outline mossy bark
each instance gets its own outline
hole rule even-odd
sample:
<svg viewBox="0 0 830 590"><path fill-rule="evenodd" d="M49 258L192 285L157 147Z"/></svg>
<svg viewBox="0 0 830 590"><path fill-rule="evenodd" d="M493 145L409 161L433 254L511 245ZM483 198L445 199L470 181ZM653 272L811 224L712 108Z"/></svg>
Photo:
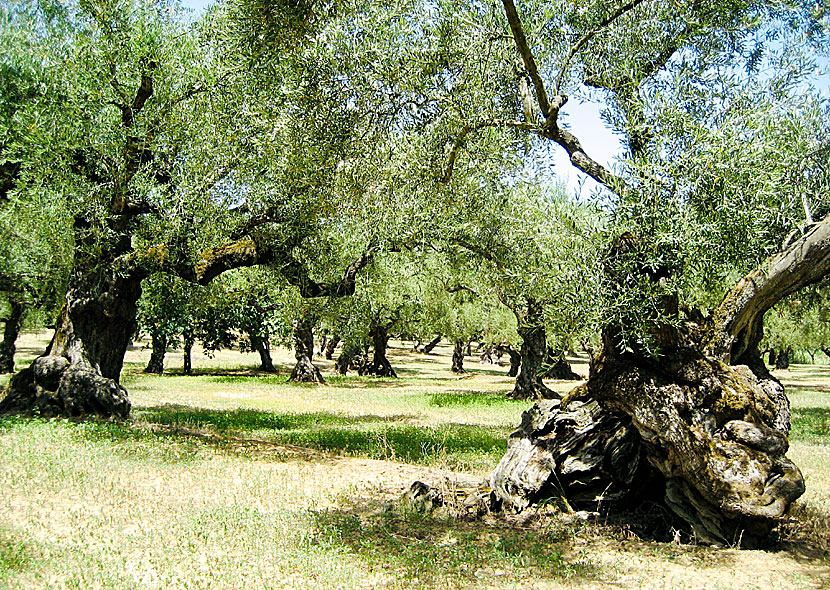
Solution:
<svg viewBox="0 0 830 590"><path fill-rule="evenodd" d="M693 539L717 545L759 547L805 488L802 472L787 458L790 409L782 385L769 373L758 351L765 313L775 302L830 272L830 217L821 226L766 263L764 273L755 272L742 279L710 316L690 312L682 319L676 297L665 298L663 315L675 314L675 322L663 322L657 315L650 334L661 350L659 357L649 356L634 342L623 342L620 326L609 325L602 333L603 347L592 363L589 379L560 402L539 402L510 439L507 453L491 476L492 489L505 506L520 509L546 498L564 497L573 505L614 507L623 498L640 502L637 488L642 481L657 481L646 489L660 490L659 502L682 522Z"/></svg>

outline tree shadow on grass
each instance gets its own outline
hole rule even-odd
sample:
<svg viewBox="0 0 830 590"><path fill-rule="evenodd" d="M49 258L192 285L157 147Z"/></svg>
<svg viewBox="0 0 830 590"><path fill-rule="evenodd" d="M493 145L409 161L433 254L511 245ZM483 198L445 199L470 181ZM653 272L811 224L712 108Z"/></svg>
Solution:
<svg viewBox="0 0 830 590"><path fill-rule="evenodd" d="M503 521L460 519L441 514L423 514L407 510L405 506L396 506L389 511L371 514L364 506L312 513L312 532L308 543L335 550L345 550L366 559L373 569L380 569L415 587L455 588L482 585L489 587L521 587L544 580L559 581L572 578L589 579L597 577L597 569L583 555L574 552L570 542L571 532L561 528L517 528Z"/></svg>
<svg viewBox="0 0 830 590"><path fill-rule="evenodd" d="M222 438L249 439L252 443L283 444L346 455L356 455L379 459L394 459L417 464L433 464L441 462L456 468L476 468L495 465L506 449L507 429L474 425L445 424L434 427L423 427L411 423L414 416L403 415L389 416L345 416L321 412L302 414L276 413L249 409L219 410L169 405L136 409L135 414L136 421L150 428L161 426L174 433L178 431L182 436L192 436L193 432L216 434L214 438L207 437L206 441L222 446Z"/></svg>

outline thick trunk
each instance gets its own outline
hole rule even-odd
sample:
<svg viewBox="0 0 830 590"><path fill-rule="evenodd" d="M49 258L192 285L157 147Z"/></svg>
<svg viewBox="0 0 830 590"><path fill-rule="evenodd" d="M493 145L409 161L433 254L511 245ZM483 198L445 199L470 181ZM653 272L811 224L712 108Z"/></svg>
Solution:
<svg viewBox="0 0 830 590"><path fill-rule="evenodd" d="M151 331L152 349L151 356L147 366L144 371L145 373L156 374L163 374L164 368L164 360L166 353L168 343L168 339L166 335L157 330Z"/></svg>
<svg viewBox="0 0 830 590"><path fill-rule="evenodd" d="M194 334L186 333L183 336L183 374L189 376L193 374L192 367L192 349L195 342Z"/></svg>
<svg viewBox="0 0 830 590"><path fill-rule="evenodd" d="M421 352L425 354L430 354L442 339L442 335L438 335L423 348Z"/></svg>
<svg viewBox="0 0 830 590"><path fill-rule="evenodd" d="M312 318L304 317L295 323L294 332L294 344L296 364L291 374L289 381L296 382L303 382L324 383L323 376L319 369L313 364L312 359L314 352L314 344L312 327L313 323Z"/></svg>
<svg viewBox="0 0 830 590"><path fill-rule="evenodd" d="M46 352L29 367L13 377L0 404L0 413L38 413L45 416L69 416L98 415L104 417L126 418L131 406L125 389L118 383L125 354L136 328L137 302L141 293L140 280L130 276L105 277L78 273L69 288L57 322L55 332ZM102 278L103 288L96 282Z"/></svg>
<svg viewBox="0 0 830 590"><path fill-rule="evenodd" d="M25 306L21 303L14 300L9 300L9 315L5 320L3 339L0 345L0 373L14 373L14 357L16 349L16 341L22 326L22 322L25 310Z"/></svg>
<svg viewBox="0 0 830 590"><path fill-rule="evenodd" d="M372 340L373 353L373 357L366 369L365 374L381 377L392 377L396 379L397 375L386 355L389 337L389 326L372 322L370 329L370 336Z"/></svg>
<svg viewBox="0 0 830 590"><path fill-rule="evenodd" d="M522 342L520 351L521 361L514 389L508 396L513 399L550 399L558 397L555 393L546 387L542 381L543 365L547 347L543 313L542 306L532 300L528 300L526 312L523 318L517 313L518 327L518 332Z"/></svg>
<svg viewBox="0 0 830 590"><path fill-rule="evenodd" d="M654 325L654 336L660 339L661 356L658 360L619 344L620 331L612 326L603 333L603 350L596 356L588 382L572 391L558 407L554 402L539 402L510 440L508 452L490 478L495 492L505 505L520 509L536 501L564 496L571 505L614 507L620 498L640 500L637 485L643 481L657 481L647 489L662 491L662 502L698 541L752 547L761 545L793 501L804 492L804 480L798 468L788 459L789 405L780 383L770 375L758 352L764 312L786 295L820 278L819 267L830 271L830 238L816 230L765 264L766 273L754 272L738 283L709 319L696 318L681 322L679 329L668 330L665 325ZM826 230L826 219L818 229Z"/></svg>
<svg viewBox="0 0 830 590"><path fill-rule="evenodd" d="M265 372L275 373L276 370L273 364L270 352L270 344L267 336L262 336L252 333L248 333L249 339L252 349L258 353L260 358L260 365L259 370Z"/></svg>
<svg viewBox="0 0 830 590"><path fill-rule="evenodd" d="M454 346L451 369L453 373L461 374L465 372L463 365L464 357L464 348L465 344L464 341L456 340Z"/></svg>

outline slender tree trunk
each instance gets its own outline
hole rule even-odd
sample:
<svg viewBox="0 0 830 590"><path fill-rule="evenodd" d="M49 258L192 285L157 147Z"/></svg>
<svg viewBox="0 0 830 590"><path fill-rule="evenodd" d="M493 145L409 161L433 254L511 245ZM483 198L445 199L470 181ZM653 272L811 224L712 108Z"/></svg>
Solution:
<svg viewBox="0 0 830 590"><path fill-rule="evenodd" d="M425 354L430 354L442 339L442 335L437 335L434 339L424 346L421 352Z"/></svg>
<svg viewBox="0 0 830 590"><path fill-rule="evenodd" d="M291 374L289 381L296 382L303 382L324 383L323 376L319 369L313 364L312 360L314 352L313 327L313 318L307 317L303 317L295 323L294 330L294 344L296 364Z"/></svg>
<svg viewBox="0 0 830 590"><path fill-rule="evenodd" d="M273 364L270 352L270 345L269 338L267 336L262 336L249 332L248 335L251 346L252 349L258 352L260 359L260 365L259 370L264 372L275 373L277 372Z"/></svg>
<svg viewBox="0 0 830 590"><path fill-rule="evenodd" d="M518 332L522 342L520 353L521 357L521 362L514 389L508 396L513 399L551 399L558 396L544 385L542 381L543 364L547 348L543 310L542 306L532 300L528 300L526 312L522 318L517 314L518 324Z"/></svg>
<svg viewBox="0 0 830 590"><path fill-rule="evenodd" d="M777 355L775 349L770 349L769 354L769 363L770 365L775 366L777 361Z"/></svg>
<svg viewBox="0 0 830 590"><path fill-rule="evenodd" d="M164 359L166 354L168 343L167 335L156 329L151 330L152 350L150 358L147 366L144 371L145 373L156 374L163 374L164 368Z"/></svg>
<svg viewBox="0 0 830 590"><path fill-rule="evenodd" d="M16 349L16 341L22 326L22 322L25 311L25 306L21 303L11 299L9 302L10 311L9 315L5 320L3 339L0 345L0 373L14 373L14 357Z"/></svg>
<svg viewBox="0 0 830 590"><path fill-rule="evenodd" d="M391 377L395 378L398 376L392 367L386 355L388 341L390 337L388 331L390 326L373 322L370 328L370 336L372 340L373 352L372 362L368 366L366 370L366 374L381 377Z"/></svg>
<svg viewBox="0 0 830 590"><path fill-rule="evenodd" d="M328 360L332 360L337 346L340 342L340 335L335 332L327 343L325 350L325 358Z"/></svg>
<svg viewBox="0 0 830 590"><path fill-rule="evenodd" d="M183 337L183 374L189 376L193 374L192 367L192 349L195 342L195 336L191 333L186 333Z"/></svg>
<svg viewBox="0 0 830 590"><path fill-rule="evenodd" d="M324 355L328 343L329 329L324 329L321 334L320 349L319 354Z"/></svg>
<svg viewBox="0 0 830 590"><path fill-rule="evenodd" d="M497 348L501 351L507 353L509 357L510 364L509 366L508 377L518 377L520 367L522 359L521 354L508 345L499 345Z"/></svg>
<svg viewBox="0 0 830 590"><path fill-rule="evenodd" d="M464 341L456 340L454 346L451 369L453 373L461 374L465 372L463 365L464 357L464 348L465 344Z"/></svg>

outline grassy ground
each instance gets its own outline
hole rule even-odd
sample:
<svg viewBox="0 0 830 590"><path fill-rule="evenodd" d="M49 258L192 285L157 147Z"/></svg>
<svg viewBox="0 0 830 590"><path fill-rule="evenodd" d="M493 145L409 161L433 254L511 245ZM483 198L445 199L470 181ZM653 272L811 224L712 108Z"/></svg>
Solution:
<svg viewBox="0 0 830 590"><path fill-rule="evenodd" d="M586 523L547 508L513 517L471 518L458 503L426 515L398 500L415 479L442 487L449 497L455 486L483 479L504 453L506 437L528 404L503 399L512 382L501 367L481 366L468 356L469 374L460 378L449 373L449 349L439 348L434 356L414 355L399 345L391 351L400 380L330 377L326 387L287 384L291 354L277 350L278 376L257 374L255 356L224 352L212 359L195 356L196 377L142 375L149 352L139 347L129 353L123 379L134 403L133 419L125 424L10 418L0 420L0 588L477 588L638 587L661 588L817 588L828 582L830 491L830 367L797 367L781 373L796 410L790 455L803 469L809 489L782 530L781 546L769 551L736 551L651 542L638 539L628 524ZM27 334L19 358L22 366L43 347L43 340ZM325 374L331 375L331 362L320 361ZM562 392L572 384L552 382Z"/></svg>

